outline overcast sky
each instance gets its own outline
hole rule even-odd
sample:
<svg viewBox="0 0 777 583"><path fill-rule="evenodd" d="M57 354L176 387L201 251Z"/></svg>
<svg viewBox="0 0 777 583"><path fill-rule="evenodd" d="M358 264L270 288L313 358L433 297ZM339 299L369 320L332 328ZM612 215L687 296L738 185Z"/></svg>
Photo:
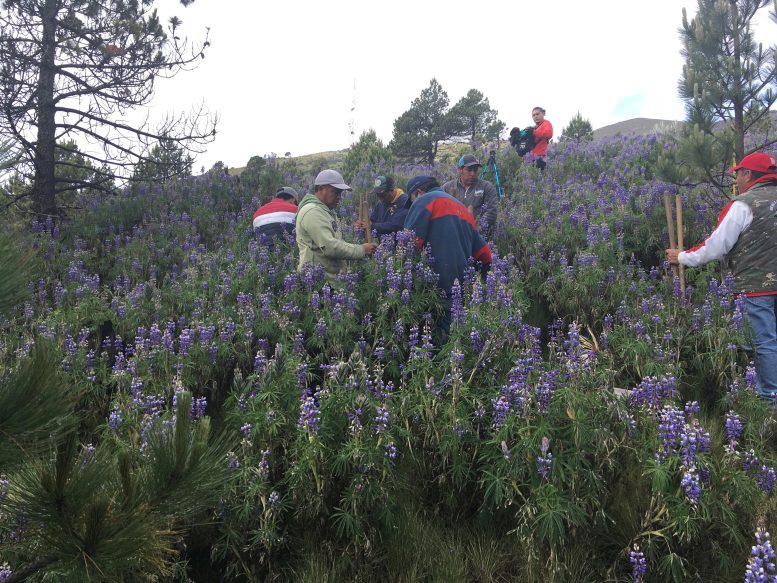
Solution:
<svg viewBox="0 0 777 583"><path fill-rule="evenodd" d="M678 32L684 5L690 18L696 13L696 2L689 0L580 0L466 2L458 0L396 0L387 3L343 0L318 1L308 0L198 0L186 9L176 0L157 1L163 22L174 13L184 22L181 30L191 41L201 37L209 26L211 43L199 68L158 84L155 112L183 111L204 100L211 111L219 115L218 134L206 153L197 157L195 169L222 161L228 166L244 166L251 156L290 152L294 156L346 148L353 140L350 131L353 125L356 137L371 127L386 144L391 139L394 120L410 107L411 102L435 77L449 96L451 106L473 88L481 91L508 127L531 125L531 110L536 104L544 107L557 135L578 111L597 128L634 117L682 119L685 113L676 91L683 63ZM764 8L756 39L771 43L774 26Z"/></svg>

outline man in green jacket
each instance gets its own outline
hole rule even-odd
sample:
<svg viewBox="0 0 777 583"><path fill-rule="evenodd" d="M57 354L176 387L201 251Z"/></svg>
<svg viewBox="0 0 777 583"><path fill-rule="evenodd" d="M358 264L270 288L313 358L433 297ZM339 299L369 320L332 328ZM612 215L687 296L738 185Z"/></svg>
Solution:
<svg viewBox="0 0 777 583"><path fill-rule="evenodd" d="M296 240L299 250L299 272L305 264L322 265L329 280L336 280L339 273L343 271L348 259L358 259L373 255L377 247L374 243L354 244L344 242L337 215L333 210L338 206L343 190L352 190L344 181L340 173L329 168L317 174L314 184L314 194L307 194L300 203L296 217Z"/></svg>

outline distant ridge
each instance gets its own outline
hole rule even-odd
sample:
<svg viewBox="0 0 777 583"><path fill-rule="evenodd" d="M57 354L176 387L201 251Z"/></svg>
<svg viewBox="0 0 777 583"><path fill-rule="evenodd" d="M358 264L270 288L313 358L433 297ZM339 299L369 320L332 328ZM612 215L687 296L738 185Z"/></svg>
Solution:
<svg viewBox="0 0 777 583"><path fill-rule="evenodd" d="M641 135L678 129L684 123L680 121L648 118L634 118L595 129L593 134L595 140L612 137L619 134L623 135L634 134Z"/></svg>

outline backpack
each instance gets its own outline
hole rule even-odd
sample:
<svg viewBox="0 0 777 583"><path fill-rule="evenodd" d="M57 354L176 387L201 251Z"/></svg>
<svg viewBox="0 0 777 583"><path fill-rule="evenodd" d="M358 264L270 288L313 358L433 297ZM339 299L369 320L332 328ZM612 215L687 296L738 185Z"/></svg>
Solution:
<svg viewBox="0 0 777 583"><path fill-rule="evenodd" d="M510 145L515 149L519 156L523 156L529 152L535 147L536 143L533 132L533 128L530 126L520 130L516 127L512 128L509 139Z"/></svg>

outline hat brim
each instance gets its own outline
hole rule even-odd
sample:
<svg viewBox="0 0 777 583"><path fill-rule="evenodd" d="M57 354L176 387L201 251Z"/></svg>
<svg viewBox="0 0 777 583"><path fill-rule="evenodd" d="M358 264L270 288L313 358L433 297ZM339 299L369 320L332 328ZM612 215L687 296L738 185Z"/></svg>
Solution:
<svg viewBox="0 0 777 583"><path fill-rule="evenodd" d="M469 163L462 166L459 168L464 168L473 167L471 166L480 167L484 165L478 162L472 162L474 163Z"/></svg>
<svg viewBox="0 0 777 583"><path fill-rule="evenodd" d="M331 186L340 190L352 190L350 186L344 183L339 183L335 184L328 184L325 186Z"/></svg>

